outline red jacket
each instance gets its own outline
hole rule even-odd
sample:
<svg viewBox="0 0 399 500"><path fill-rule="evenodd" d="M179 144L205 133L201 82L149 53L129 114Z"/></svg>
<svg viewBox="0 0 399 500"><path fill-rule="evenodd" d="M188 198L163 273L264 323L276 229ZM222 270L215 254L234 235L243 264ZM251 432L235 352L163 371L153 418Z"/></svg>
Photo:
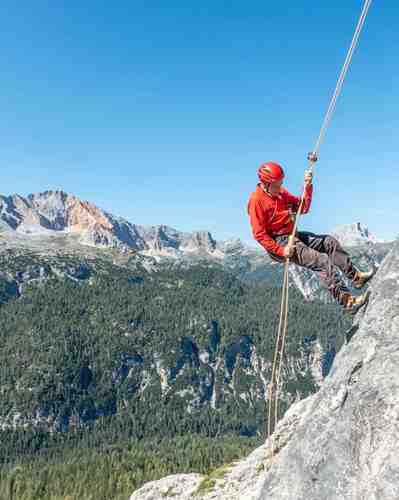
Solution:
<svg viewBox="0 0 399 500"><path fill-rule="evenodd" d="M289 193L285 188L281 188L279 195L274 197L264 191L259 183L254 193L251 193L248 203L248 211L254 239L258 241L263 246L267 252L283 257L284 253L283 247L278 244L273 238L279 235L284 235L291 234L294 227L293 212L297 212L300 204L300 198ZM305 189L304 203L301 213L303 214L308 212L310 208L312 198L313 186L308 184Z"/></svg>

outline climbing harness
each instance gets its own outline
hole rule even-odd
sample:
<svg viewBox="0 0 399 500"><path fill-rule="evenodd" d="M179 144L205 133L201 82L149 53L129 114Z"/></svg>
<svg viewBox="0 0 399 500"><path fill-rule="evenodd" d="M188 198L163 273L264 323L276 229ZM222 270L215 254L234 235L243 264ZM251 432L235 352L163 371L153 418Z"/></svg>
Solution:
<svg viewBox="0 0 399 500"><path fill-rule="evenodd" d="M276 428L278 420L278 407L280 387L280 382L283 360L285 343L288 326L288 308L289 286L289 264L290 258L286 256L284 267L284 272L280 313L277 334L268 399L267 437L271 439L271 451L268 457L271 465L275 452L275 445L273 432ZM337 100L341 92L343 84L352 60L353 54L355 50L371 4L372 0L365 0L350 46L326 113L318 136L313 151L308 154L308 171L313 172L313 167L336 107ZM288 244L292 247L296 233L300 216L303 208L305 196L305 185L304 187L298 209L294 217L294 227L289 239Z"/></svg>

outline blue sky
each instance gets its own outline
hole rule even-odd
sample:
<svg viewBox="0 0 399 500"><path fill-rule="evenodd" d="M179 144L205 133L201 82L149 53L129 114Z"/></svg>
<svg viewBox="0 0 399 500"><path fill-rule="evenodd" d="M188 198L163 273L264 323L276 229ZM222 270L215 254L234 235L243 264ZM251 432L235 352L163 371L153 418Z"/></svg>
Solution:
<svg viewBox="0 0 399 500"><path fill-rule="evenodd" d="M247 198L255 186L257 165L270 159L283 163L287 174L286 186L293 192L300 193L307 152L312 148L364 1L315 2L311 0L267 1L182 1L53 2L3 2L0 6L1 91L0 96L1 194L25 194L59 188L93 202L111 212L141 224L167 224L181 230L209 229L217 239L236 237L251 240L246 211ZM396 0L374 1L317 165L312 213L303 218L300 227L324 233L339 224L361 221L381 238L391 239L399 233L399 177L398 146L399 118L398 24L399 4Z"/></svg>

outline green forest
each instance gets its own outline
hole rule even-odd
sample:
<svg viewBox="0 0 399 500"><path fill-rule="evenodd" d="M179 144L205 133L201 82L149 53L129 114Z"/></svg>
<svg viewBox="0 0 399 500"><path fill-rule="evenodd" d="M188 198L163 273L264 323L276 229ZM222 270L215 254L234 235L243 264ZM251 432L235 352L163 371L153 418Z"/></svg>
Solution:
<svg viewBox="0 0 399 500"><path fill-rule="evenodd" d="M82 498L89 499L125 499L144 482L178 472L206 472L247 454L264 440L265 414L265 395L254 375L248 371L254 351L266 362L272 360L280 296L279 289L267 283L242 282L233 274L216 267L201 265L150 274L105 263L79 281L56 277L26 284L21 297L16 297L12 283L5 278L0 281L1 304L0 309L0 427L1 453L0 498L54 500ZM348 321L335 306L306 302L293 288L290 300L290 324L286 357L295 357L318 337L327 358L340 347ZM309 374L287 381L286 394L300 392L304 397L317 389ZM167 390L163 386L156 368L160 361L167 374ZM221 359L225 368L211 380L211 368ZM212 400L212 387L219 391Z"/></svg>

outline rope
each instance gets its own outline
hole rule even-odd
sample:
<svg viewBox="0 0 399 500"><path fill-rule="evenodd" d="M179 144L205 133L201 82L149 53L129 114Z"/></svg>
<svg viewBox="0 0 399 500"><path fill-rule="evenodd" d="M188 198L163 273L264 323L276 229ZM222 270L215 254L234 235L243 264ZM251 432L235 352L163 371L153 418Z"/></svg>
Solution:
<svg viewBox="0 0 399 500"><path fill-rule="evenodd" d="M276 382L276 392L275 415L275 424L274 428L276 428L278 421L278 405L279 401L280 379L284 352L286 335L288 328L288 313L289 283L289 260L287 259L285 268L286 280L285 307L284 305L284 316L282 329L283 331L280 355L279 365L277 373Z"/></svg>
<svg viewBox="0 0 399 500"><path fill-rule="evenodd" d="M268 438L271 438L271 443L270 466L273 460L275 450L274 435L272 432L272 422L274 413L274 424L273 433L276 428L278 420L278 405L280 385L280 381L286 336L288 328L288 308L289 274L289 263L290 259L288 256L285 261L279 324L273 361L272 373L269 391L268 422ZM333 116L338 98L341 93L344 81L351 63L354 52L358 44L359 37L365 22L372 0L365 0L347 55L337 82L320 130L313 152L317 156L329 125ZM304 203L306 186L304 186L297 212L295 213L294 226L288 244L293 245ZM313 172L314 163L309 159L308 171Z"/></svg>
<svg viewBox="0 0 399 500"><path fill-rule="evenodd" d="M352 60L353 54L357 46L360 34L366 19L372 0L365 0L361 14L353 36L352 41L339 77L332 97L323 122L320 132L315 145L314 152L317 154L324 139L327 130L335 110L337 101L342 89L345 78Z"/></svg>
<svg viewBox="0 0 399 500"><path fill-rule="evenodd" d="M269 437L272 433L272 426L273 412L275 417L274 420L276 425L276 418L277 412L276 408L273 408L273 393L275 384L278 362L278 356L283 353L281 349L286 313L285 308L281 307L276 344L276 348L274 354L271 382L269 388L269 396L268 419L268 426L267 431ZM288 277L288 262L286 259L285 265L282 292L282 304L286 304L288 293ZM277 398L274 398L275 404L277 404ZM272 447L273 449L273 442Z"/></svg>

